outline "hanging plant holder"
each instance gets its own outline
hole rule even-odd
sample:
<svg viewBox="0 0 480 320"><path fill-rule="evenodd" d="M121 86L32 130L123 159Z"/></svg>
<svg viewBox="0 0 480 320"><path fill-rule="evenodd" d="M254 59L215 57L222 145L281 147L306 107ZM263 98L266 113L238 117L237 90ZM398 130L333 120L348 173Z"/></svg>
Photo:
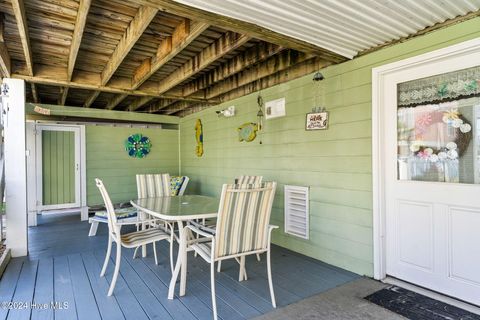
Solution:
<svg viewBox="0 0 480 320"><path fill-rule="evenodd" d="M152 145L148 137L142 135L137 133L130 136L126 139L125 144L125 149L130 157L139 158L143 158L150 153Z"/></svg>

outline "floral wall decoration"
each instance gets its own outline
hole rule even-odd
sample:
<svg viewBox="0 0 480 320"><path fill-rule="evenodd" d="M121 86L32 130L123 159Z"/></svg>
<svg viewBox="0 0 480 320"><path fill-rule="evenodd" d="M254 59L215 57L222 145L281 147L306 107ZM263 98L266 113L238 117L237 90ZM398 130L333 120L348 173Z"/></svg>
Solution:
<svg viewBox="0 0 480 320"><path fill-rule="evenodd" d="M130 136L126 139L125 144L125 149L128 153L129 156L136 158L143 158L150 153L152 145L149 138L138 133Z"/></svg>
<svg viewBox="0 0 480 320"><path fill-rule="evenodd" d="M204 153L203 144L203 127L202 123L200 119L197 119L195 123L195 129L196 147L196 153L197 157L202 157L203 153Z"/></svg>

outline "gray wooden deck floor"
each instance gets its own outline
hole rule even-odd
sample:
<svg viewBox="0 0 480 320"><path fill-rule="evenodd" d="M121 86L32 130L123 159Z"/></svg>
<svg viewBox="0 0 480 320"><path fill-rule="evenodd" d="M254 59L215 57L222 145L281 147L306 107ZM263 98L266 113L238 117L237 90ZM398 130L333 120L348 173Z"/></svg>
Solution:
<svg viewBox="0 0 480 320"><path fill-rule="evenodd" d="M88 237L88 223L79 221L77 216L41 218L39 226L29 230L30 257L12 259L0 281L0 319L89 319L211 319L209 267L202 259L189 256L187 293L184 297L168 300L167 295L170 272L168 260L168 249L166 244L158 244L159 266L155 265L151 252L147 258L132 259L132 251L124 250L121 271L113 296L107 298L106 294L113 271L112 262L106 276L100 279L99 275L105 252L107 235L106 225L100 226L96 237ZM272 249L272 269L275 292L278 306L284 306L358 278L355 274L276 246ZM267 284L265 259L259 262L253 257L247 261L248 281L238 282L238 265L234 262L223 262L223 272L216 274L218 315L223 319L247 319L272 311ZM9 301L17 303L17 309L4 304ZM56 303L55 309L50 306L52 302ZM25 304L34 301L32 306Z"/></svg>

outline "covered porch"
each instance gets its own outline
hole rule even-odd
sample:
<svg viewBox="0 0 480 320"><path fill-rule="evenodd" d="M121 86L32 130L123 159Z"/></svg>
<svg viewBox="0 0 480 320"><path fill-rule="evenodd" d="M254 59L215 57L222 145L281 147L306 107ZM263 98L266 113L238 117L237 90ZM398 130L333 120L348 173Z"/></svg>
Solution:
<svg viewBox="0 0 480 320"><path fill-rule="evenodd" d="M220 319L388 319L480 319L480 254L476 247L480 240L480 0L413 1L313 0L308 1L174 0L0 0L0 130L0 197L5 199L0 207L0 297L0 319L216 319L216 309Z"/></svg>

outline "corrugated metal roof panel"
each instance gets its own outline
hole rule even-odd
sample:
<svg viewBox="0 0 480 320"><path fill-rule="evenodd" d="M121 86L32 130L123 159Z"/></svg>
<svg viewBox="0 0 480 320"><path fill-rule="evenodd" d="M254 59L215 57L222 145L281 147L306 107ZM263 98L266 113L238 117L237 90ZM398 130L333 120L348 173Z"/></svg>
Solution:
<svg viewBox="0 0 480 320"><path fill-rule="evenodd" d="M351 59L362 51L390 41L411 35L427 27L480 9L480 0L327 0L180 0L175 1L201 9L256 24L274 31L308 42Z"/></svg>

